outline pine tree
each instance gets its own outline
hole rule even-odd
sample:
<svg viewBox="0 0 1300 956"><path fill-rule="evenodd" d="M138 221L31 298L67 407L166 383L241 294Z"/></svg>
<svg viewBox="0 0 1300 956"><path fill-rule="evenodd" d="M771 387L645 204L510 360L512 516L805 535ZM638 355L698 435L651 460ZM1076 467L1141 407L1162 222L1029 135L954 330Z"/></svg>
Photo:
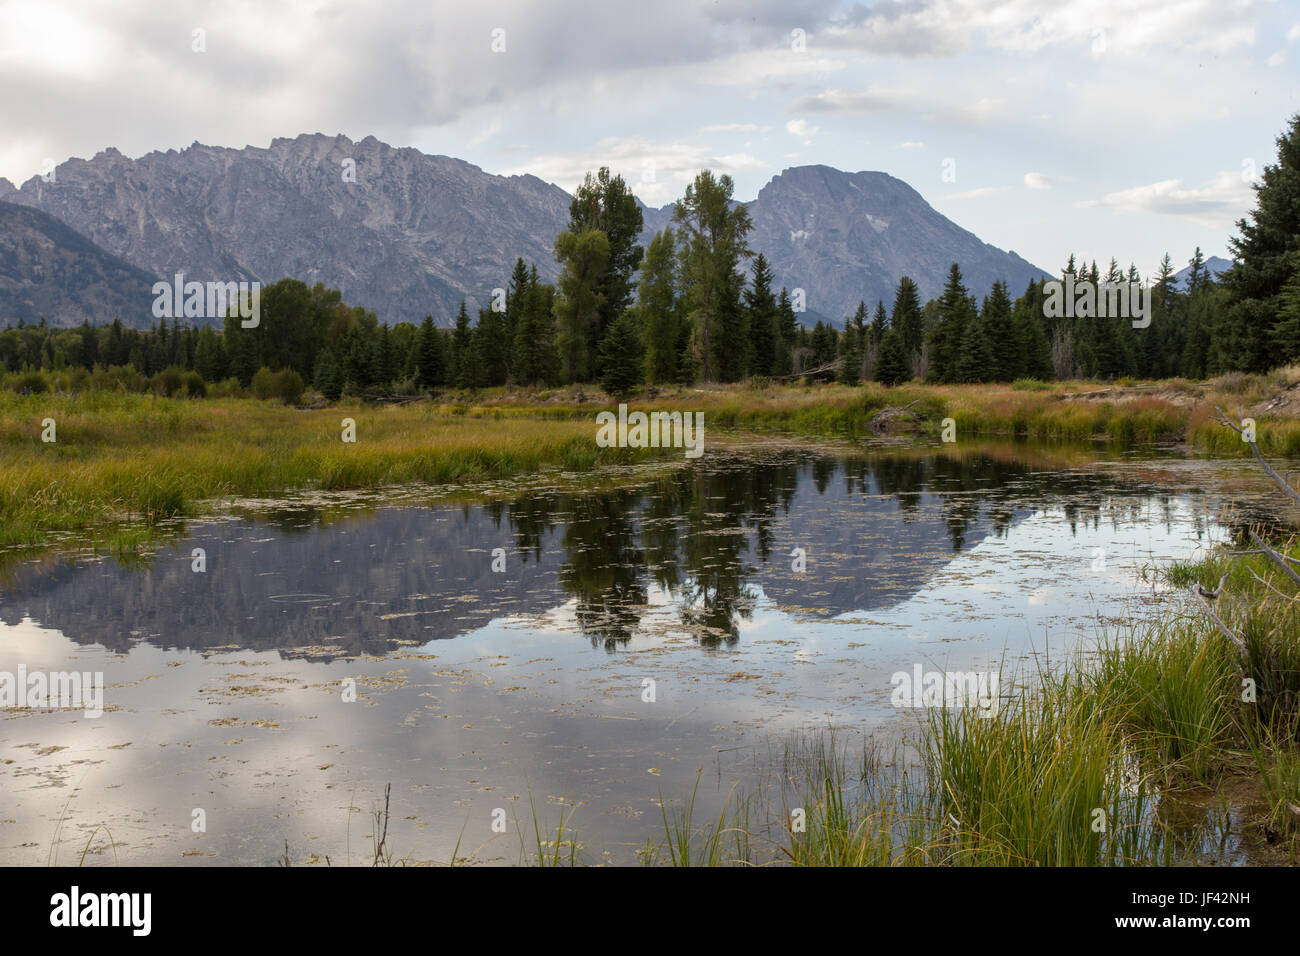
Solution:
<svg viewBox="0 0 1300 956"><path fill-rule="evenodd" d="M910 365L905 355L902 336L897 329L891 327L885 332L881 343L880 354L876 370L876 380L886 385L897 385L911 378Z"/></svg>
<svg viewBox="0 0 1300 956"><path fill-rule="evenodd" d="M989 295L985 297L980 318L985 338L991 353L991 362L985 373L984 381L1012 382L1019 376L1023 360L1020 343L1014 333L1012 318L1012 304L1004 281L999 280L994 282Z"/></svg>
<svg viewBox="0 0 1300 956"><path fill-rule="evenodd" d="M1255 187L1256 209L1237 224L1241 235L1228 242L1236 263L1220 278L1227 293L1227 310L1216 332L1224 337L1226 358L1237 370L1262 371L1279 362L1285 348L1278 348L1277 323L1283 290L1294 275L1293 257L1300 234L1300 112L1290 119L1288 129L1277 139L1278 161L1265 167L1260 181Z"/></svg>
<svg viewBox="0 0 1300 956"><path fill-rule="evenodd" d="M864 323L848 319L845 324L845 330L840 342L840 355L841 365L839 377L840 382L847 385L857 385L860 381L860 370L862 358L862 344L859 334L859 326ZM864 319L865 305L859 304L859 317Z"/></svg>
<svg viewBox="0 0 1300 956"><path fill-rule="evenodd" d="M974 318L974 307L963 281L959 266L954 262L950 268L949 275L944 291L939 301L937 318L926 339L929 346L931 359L930 378L938 382L953 382L958 380L958 360L965 337L966 327Z"/></svg>
<svg viewBox="0 0 1300 956"><path fill-rule="evenodd" d="M618 396L625 395L641 383L643 374L644 351L638 319L635 310L626 310L610 327L600 345L602 375L600 381L603 388L612 395Z"/></svg>
<svg viewBox="0 0 1300 956"><path fill-rule="evenodd" d="M318 352L313 378L313 387L323 395L328 401L337 401L341 396L343 389L343 379L341 369L332 349L327 347Z"/></svg>
<svg viewBox="0 0 1300 956"><path fill-rule="evenodd" d="M418 387L425 390L437 389L445 385L447 374L447 366L442 334L435 326L432 316L427 315L422 323L416 339L415 352L416 357L415 376Z"/></svg>
<svg viewBox="0 0 1300 956"><path fill-rule="evenodd" d="M772 376L777 366L778 310L777 299L772 290L772 271L764 255L759 252L754 261L751 287L745 292L745 307L748 314L750 345L751 374L758 376Z"/></svg>
<svg viewBox="0 0 1300 956"><path fill-rule="evenodd" d="M963 329L963 335L953 374L955 381L966 383L977 383L995 380L997 372L995 355L989 341L982 318L978 315L971 315L967 320Z"/></svg>
<svg viewBox="0 0 1300 956"><path fill-rule="evenodd" d="M903 275L897 288L890 320L891 327L898 332L904 360L908 367L908 378L911 378L911 368L922 348L924 333L923 319L918 287L910 277Z"/></svg>
<svg viewBox="0 0 1300 956"><path fill-rule="evenodd" d="M476 358L473 347L473 334L465 302L463 299L456 319L452 339L452 352L453 360L452 369L454 374L450 383L459 388L468 388L473 387L477 377Z"/></svg>

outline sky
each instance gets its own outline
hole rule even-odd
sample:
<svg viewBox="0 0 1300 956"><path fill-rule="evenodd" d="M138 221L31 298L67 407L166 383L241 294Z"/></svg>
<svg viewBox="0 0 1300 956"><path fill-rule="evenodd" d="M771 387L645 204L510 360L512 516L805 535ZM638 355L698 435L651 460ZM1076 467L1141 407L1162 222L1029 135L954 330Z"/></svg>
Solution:
<svg viewBox="0 0 1300 956"><path fill-rule="evenodd" d="M890 0L868 4L820 0L742 0L392 2L233 0L0 0L0 175L18 184L54 164L113 146L130 156L191 145L256 146L303 133L343 134L465 159L494 174L533 174L571 191L586 171L609 165L650 206L672 202L702 167L732 175L739 200L750 200L782 169L809 164L885 172L909 182L934 208L987 241L1057 272L1070 253L1153 271L1166 251L1180 268L1198 244L1206 255L1227 256L1236 221L1254 205L1251 184L1276 156L1275 140L1300 106L1300 4L1294 0Z"/></svg>

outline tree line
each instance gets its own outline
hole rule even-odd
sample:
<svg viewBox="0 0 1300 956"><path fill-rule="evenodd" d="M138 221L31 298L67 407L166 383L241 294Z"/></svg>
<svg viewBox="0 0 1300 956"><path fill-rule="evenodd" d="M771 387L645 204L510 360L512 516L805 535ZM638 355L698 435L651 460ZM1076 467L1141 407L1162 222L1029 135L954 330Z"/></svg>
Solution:
<svg viewBox="0 0 1300 956"><path fill-rule="evenodd" d="M1300 358L1300 113L1278 141L1279 156L1256 187L1257 206L1231 242L1236 264L1216 281L1197 247L1181 287L1167 253L1150 282L1151 324L1137 329L1127 317L1073 318L1047 316L1045 280L1031 281L1016 299L1001 280L978 302L954 262L940 297L924 302L913 278L901 277L890 305L861 303L840 327L819 319L810 329L800 322L790 289L774 290L771 264L746 244L752 225L746 207L733 202L732 178L702 170L676 204L673 222L641 247L642 211L624 180L605 168L587 176L570 203L569 222L553 244L560 275L554 284L541 281L536 265L517 260L506 289L472 319L464 301L449 330L427 315L422 324L382 324L373 312L344 303L339 291L286 278L261 290L260 324L249 329L233 314L221 328L163 323L143 332L113 324L61 330L21 323L0 333L0 364L10 372L127 367L144 379L171 370L196 373L205 383L230 382L249 389L260 371L295 376L334 401L346 392L364 396L492 387L598 383L617 395L641 386L805 377L820 381L899 383L913 379L939 383L1009 382L1018 379L1203 377L1233 370L1259 371ZM1143 282L1137 268L1084 262L1072 255L1060 273L1081 283Z"/></svg>

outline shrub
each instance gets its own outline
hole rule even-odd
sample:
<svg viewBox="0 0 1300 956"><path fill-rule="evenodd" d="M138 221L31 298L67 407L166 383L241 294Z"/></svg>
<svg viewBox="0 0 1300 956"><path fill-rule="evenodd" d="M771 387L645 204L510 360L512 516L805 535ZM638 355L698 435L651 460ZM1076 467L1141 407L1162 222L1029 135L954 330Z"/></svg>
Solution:
<svg viewBox="0 0 1300 956"><path fill-rule="evenodd" d="M202 377L197 371L192 370L185 373L183 377L183 386L187 396L193 398L204 398L207 394L207 386Z"/></svg>
<svg viewBox="0 0 1300 956"><path fill-rule="evenodd" d="M27 370L8 380L8 385L10 389L20 394L44 394L50 390L50 386L44 375L38 370Z"/></svg>
<svg viewBox="0 0 1300 956"><path fill-rule="evenodd" d="M283 369L278 372L273 372L264 365L253 377L250 387L254 397L263 400L277 398L286 404L294 404L300 399L305 389L305 384L300 376L293 369Z"/></svg>
<svg viewBox="0 0 1300 956"><path fill-rule="evenodd" d="M166 397L171 397L180 392L184 385L184 371L178 367L172 366L157 373L152 379L152 389L156 394Z"/></svg>

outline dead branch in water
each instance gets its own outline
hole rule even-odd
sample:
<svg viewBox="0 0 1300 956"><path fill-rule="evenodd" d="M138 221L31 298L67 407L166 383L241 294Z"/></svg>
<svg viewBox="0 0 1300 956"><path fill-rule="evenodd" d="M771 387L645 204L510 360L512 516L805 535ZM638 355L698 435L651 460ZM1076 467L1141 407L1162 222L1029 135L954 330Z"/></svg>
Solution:
<svg viewBox="0 0 1300 956"><path fill-rule="evenodd" d="M1275 483L1286 492L1293 502L1300 505L1300 494L1264 459L1256 444L1253 440L1246 440L1258 463ZM1245 433L1242 427L1234 423L1216 406L1215 408L1219 422L1235 431L1246 441Z"/></svg>

